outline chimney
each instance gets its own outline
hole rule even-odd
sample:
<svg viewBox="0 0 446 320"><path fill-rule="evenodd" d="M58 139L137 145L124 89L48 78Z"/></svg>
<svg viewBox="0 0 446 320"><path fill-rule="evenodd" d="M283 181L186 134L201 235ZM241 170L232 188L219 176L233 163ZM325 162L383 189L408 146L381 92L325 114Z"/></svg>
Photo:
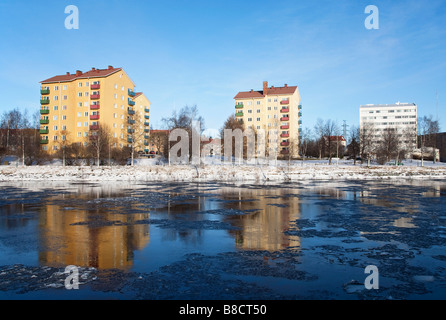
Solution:
<svg viewBox="0 0 446 320"><path fill-rule="evenodd" d="M82 75L82 71L78 70L76 72L76 76L78 76Z"/></svg>
<svg viewBox="0 0 446 320"><path fill-rule="evenodd" d="M93 67L92 70L93 71L95 71L97 69Z"/></svg>
<svg viewBox="0 0 446 320"><path fill-rule="evenodd" d="M285 84L285 88L289 87L288 86L288 84Z"/></svg>
<svg viewBox="0 0 446 320"><path fill-rule="evenodd" d="M265 95L265 97L268 93L268 83L269 82L265 81L263 83L263 95Z"/></svg>
<svg viewBox="0 0 446 320"><path fill-rule="evenodd" d="M66 75L70 75L70 72L67 72Z"/></svg>
<svg viewBox="0 0 446 320"><path fill-rule="evenodd" d="M109 65L108 68L109 70L113 69L113 66Z"/></svg>

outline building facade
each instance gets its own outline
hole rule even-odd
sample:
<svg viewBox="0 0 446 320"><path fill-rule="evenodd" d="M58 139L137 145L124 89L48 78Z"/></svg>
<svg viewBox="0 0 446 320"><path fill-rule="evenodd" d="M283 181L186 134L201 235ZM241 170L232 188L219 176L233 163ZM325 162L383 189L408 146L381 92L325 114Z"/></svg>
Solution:
<svg viewBox="0 0 446 320"><path fill-rule="evenodd" d="M369 126L374 132L374 136L376 141L380 140L386 130L395 130L400 138L401 142L412 148L416 148L417 142L417 105L414 103L402 103L398 102L394 104L380 104L376 105L370 104L360 106L360 127L362 132L364 127Z"/></svg>
<svg viewBox="0 0 446 320"><path fill-rule="evenodd" d="M77 71L71 74L60 75L41 81L41 111L40 127L41 145L43 150L53 153L58 151L62 145L75 143L87 146L97 135L101 127L107 127L113 139L114 147L123 147L128 145L134 138L131 133L135 125L136 112L140 113L142 122L138 124L149 132L150 122L150 103L143 93L136 93L134 83L122 68L115 68L110 66L106 69L99 69L93 68L87 72Z"/></svg>
<svg viewBox="0 0 446 320"><path fill-rule="evenodd" d="M263 90L259 91L255 91L239 92L235 97L235 118L244 123L245 129L251 128L256 131L264 129L267 146L266 150L272 151L276 147L277 155L299 157L299 143L302 130L302 110L301 99L298 87L285 85L284 87L269 87L266 81L263 84Z"/></svg>

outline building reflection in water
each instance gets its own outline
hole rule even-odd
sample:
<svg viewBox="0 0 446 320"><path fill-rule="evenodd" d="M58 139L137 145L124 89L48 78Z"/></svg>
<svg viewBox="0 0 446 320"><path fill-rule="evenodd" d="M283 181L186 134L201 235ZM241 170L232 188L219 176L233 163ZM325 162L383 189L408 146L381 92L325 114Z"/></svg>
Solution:
<svg viewBox="0 0 446 320"><path fill-rule="evenodd" d="M133 214L129 215L113 213L109 208L93 208L88 209L84 207L78 208L69 208L60 204L51 204L52 199L48 199L49 204L43 206L39 215L40 243L39 262L43 265L60 267L70 265L94 267L100 269L121 269L126 270L132 267L134 251L144 248L149 242L149 226L142 224L134 224L133 221L148 219L149 214ZM76 201L83 200L87 202L91 199L91 195L74 195ZM86 221L90 223L86 225L81 224ZM69 195L65 200L69 202ZM118 225L114 224L119 219Z"/></svg>

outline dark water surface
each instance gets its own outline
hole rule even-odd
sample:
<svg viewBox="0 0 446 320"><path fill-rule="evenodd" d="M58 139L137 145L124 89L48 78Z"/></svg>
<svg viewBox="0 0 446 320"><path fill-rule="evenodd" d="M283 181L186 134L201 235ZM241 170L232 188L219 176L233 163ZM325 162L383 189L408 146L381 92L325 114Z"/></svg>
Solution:
<svg viewBox="0 0 446 320"><path fill-rule="evenodd" d="M315 182L267 185L240 185L217 183L200 183L130 184L120 183L92 184L52 183L0 183L0 299L56 298L129 299L446 299L446 181L359 181L354 182ZM81 267L81 290L65 290L63 270L69 265ZM367 265L375 265L379 271L379 290L366 290L363 284L367 276L363 271Z"/></svg>

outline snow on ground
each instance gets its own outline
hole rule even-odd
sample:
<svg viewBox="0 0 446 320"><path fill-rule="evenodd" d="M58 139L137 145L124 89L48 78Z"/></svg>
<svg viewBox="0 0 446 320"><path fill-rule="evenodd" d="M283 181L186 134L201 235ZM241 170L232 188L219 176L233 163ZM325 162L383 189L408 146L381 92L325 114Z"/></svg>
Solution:
<svg viewBox="0 0 446 320"><path fill-rule="evenodd" d="M75 181L90 182L113 181L206 181L237 182L250 181L254 182L275 181L279 182L284 181L338 180L385 179L401 178L406 179L446 179L446 163L439 163L425 162L422 168L419 161L406 161L403 166L386 165L382 166L374 164L369 168L365 165L354 165L352 161L334 160L332 165L328 165L328 160L308 161L278 161L269 165L246 165L209 164L200 166L184 165L157 165L158 160L146 159L142 161L136 161L135 166L115 166L111 167L81 166L64 167L59 164L38 166L23 167L16 163L8 166L0 166L0 181Z"/></svg>

